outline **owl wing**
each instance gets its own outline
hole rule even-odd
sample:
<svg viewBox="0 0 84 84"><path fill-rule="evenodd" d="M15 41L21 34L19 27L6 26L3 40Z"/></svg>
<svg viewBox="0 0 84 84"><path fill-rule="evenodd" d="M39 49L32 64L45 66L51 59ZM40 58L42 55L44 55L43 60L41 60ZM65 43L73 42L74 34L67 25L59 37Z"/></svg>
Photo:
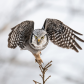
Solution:
<svg viewBox="0 0 84 84"><path fill-rule="evenodd" d="M78 49L76 48L82 49L78 43L77 43L75 39L80 40L78 41L84 42L84 40L83 40L77 36L76 35L76 34L81 35L82 35L82 34L72 29L64 24L60 21L56 19L46 19L42 28L43 29L47 31L49 37L52 42L60 47L69 49L70 48L76 51L77 53L78 51Z"/></svg>
<svg viewBox="0 0 84 84"><path fill-rule="evenodd" d="M18 46L22 49L26 46L26 44L29 40L32 33L34 29L34 22L32 21L25 21L17 25L10 30L12 30L9 35L8 42L8 47L11 48L16 48L18 44Z"/></svg>

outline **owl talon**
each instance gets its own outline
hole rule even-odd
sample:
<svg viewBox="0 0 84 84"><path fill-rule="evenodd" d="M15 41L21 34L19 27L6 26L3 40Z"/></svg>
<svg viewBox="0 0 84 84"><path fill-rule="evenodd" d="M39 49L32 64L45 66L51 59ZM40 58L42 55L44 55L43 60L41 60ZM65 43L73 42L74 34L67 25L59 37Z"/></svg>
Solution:
<svg viewBox="0 0 84 84"><path fill-rule="evenodd" d="M42 55L42 53L40 51L40 55Z"/></svg>
<svg viewBox="0 0 84 84"><path fill-rule="evenodd" d="M37 60L36 58L35 61L36 62L40 65L43 63L42 59Z"/></svg>
<svg viewBox="0 0 84 84"><path fill-rule="evenodd" d="M35 64L37 61L37 59L35 59Z"/></svg>

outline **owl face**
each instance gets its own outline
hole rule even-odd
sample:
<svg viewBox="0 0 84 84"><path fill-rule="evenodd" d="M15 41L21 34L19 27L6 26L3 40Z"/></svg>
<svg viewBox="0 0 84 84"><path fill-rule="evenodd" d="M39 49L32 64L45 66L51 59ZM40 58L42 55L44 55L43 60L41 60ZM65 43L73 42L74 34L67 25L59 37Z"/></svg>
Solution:
<svg viewBox="0 0 84 84"><path fill-rule="evenodd" d="M31 45L34 49L38 49L39 50L43 49L47 46L48 42L48 37L47 32L41 29L36 29L35 31L34 29L31 39Z"/></svg>

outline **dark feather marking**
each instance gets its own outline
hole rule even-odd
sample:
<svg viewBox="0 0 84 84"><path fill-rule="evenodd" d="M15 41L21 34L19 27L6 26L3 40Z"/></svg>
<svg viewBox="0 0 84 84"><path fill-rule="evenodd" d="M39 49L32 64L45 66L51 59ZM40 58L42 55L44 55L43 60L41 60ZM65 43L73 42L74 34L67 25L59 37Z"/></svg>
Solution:
<svg viewBox="0 0 84 84"><path fill-rule="evenodd" d="M82 42L84 42L84 40L83 40L74 34L75 38Z"/></svg>
<svg viewBox="0 0 84 84"><path fill-rule="evenodd" d="M80 33L67 26L67 27L75 33L79 35L84 35Z"/></svg>
<svg viewBox="0 0 84 84"><path fill-rule="evenodd" d="M72 44L72 46L71 46L73 50L76 50L74 51L79 52L77 48Z"/></svg>
<svg viewBox="0 0 84 84"><path fill-rule="evenodd" d="M26 44L28 41L31 35L34 28L34 22L32 21L25 21L17 25L10 30L12 30L9 35L8 42L8 47L11 48L16 48L17 46L17 44L20 48L24 48L26 45Z"/></svg>
<svg viewBox="0 0 84 84"><path fill-rule="evenodd" d="M47 32L49 36L51 41L55 44L61 47L69 49L70 48L71 48L77 52L78 52L77 48L82 49L79 44L75 41L75 38L82 42L84 42L84 40L83 40L74 34L82 35L82 34L72 29L66 25L62 22L56 19L47 19L45 20L46 24L45 22L45 28L44 28Z"/></svg>

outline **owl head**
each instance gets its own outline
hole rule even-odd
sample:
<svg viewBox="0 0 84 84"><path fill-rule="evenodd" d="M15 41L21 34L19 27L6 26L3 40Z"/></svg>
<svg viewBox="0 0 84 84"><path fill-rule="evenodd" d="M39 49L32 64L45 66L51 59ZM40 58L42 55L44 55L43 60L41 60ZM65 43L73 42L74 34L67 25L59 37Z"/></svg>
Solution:
<svg viewBox="0 0 84 84"><path fill-rule="evenodd" d="M30 44L34 49L41 50L45 48L47 46L49 39L46 31L41 29L35 29L32 34L31 37Z"/></svg>

